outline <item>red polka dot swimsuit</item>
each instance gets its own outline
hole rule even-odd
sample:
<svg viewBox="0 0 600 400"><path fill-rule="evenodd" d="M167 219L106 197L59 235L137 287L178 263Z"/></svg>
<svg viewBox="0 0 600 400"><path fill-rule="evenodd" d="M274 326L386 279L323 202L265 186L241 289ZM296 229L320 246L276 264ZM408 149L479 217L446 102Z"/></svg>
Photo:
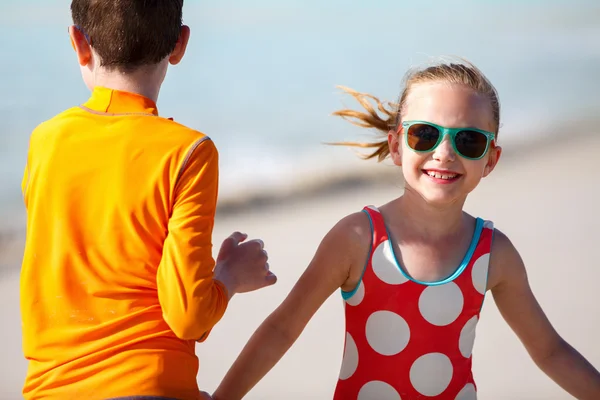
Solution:
<svg viewBox="0 0 600 400"><path fill-rule="evenodd" d="M484 298L493 232L493 223L478 218L472 242L461 264L451 276L440 282L420 282L410 278L399 266L390 243L383 218L374 206L364 208L370 219L373 235L373 240L367 264L361 281L353 292L342 292L345 302L346 334L344 355L338 383L333 400L397 400L430 399L473 400L477 399L476 388L471 369L472 363L471 355L475 338L475 331Z"/></svg>

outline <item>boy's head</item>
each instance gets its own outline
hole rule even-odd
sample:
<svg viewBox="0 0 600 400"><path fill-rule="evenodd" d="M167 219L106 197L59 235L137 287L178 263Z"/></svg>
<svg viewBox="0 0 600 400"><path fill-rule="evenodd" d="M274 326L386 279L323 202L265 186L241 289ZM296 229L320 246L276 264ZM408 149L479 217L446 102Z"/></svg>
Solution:
<svg viewBox="0 0 600 400"><path fill-rule="evenodd" d="M164 64L165 73L168 63L177 64L183 56L189 35L189 28L182 24L182 16L183 0L72 0L71 9L74 26L70 27L70 34L73 45L78 55L80 65L85 69L92 71L101 68L106 71L115 71L126 74L134 72L143 67L152 67ZM86 82L90 87L90 77L88 72L83 71Z"/></svg>

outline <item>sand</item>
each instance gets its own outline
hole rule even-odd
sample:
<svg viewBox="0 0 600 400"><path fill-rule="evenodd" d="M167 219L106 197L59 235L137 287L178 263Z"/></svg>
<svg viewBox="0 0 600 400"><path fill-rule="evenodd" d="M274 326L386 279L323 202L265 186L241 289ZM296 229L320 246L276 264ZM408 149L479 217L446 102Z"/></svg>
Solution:
<svg viewBox="0 0 600 400"><path fill-rule="evenodd" d="M600 369L600 292L597 288L600 277L600 266L596 252L600 242L600 185L595 173L595 159L600 149L600 135L573 138L568 144L553 143L509 155L515 148L506 148L504 157L496 171L477 188L468 201L466 208L472 214L493 220L496 226L509 236L524 258L535 295L559 333L594 365ZM272 270L278 274L279 282L273 287L254 293L236 296L223 319L206 342L197 346L201 365L198 380L203 390L213 390L257 326L283 299L309 262L321 238L340 218L369 204L379 205L401 194L400 180L390 179L383 183L340 189L302 200L277 202L233 215L219 216L215 232L215 253L222 240L233 230L242 230L265 241ZM337 380L343 349L343 308L340 293L335 293L320 309L297 342L281 361L246 398L251 399L330 399ZM513 399L570 399L567 395L535 366L516 337L498 313L492 295L487 295L477 333L474 352L474 372L481 400ZM0 274L0 319L3 325L0 336L4 344L0 364L0 399L18 399L26 367L20 348L20 324L18 304L18 272L16 268Z"/></svg>

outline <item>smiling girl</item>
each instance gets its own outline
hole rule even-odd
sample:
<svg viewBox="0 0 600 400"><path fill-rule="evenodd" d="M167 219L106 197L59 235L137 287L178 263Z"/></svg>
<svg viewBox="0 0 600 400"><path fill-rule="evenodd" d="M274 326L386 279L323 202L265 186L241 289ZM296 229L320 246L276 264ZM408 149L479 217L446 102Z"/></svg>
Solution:
<svg viewBox="0 0 600 400"><path fill-rule="evenodd" d="M556 333L531 291L522 259L510 240L489 221L466 213L462 208L469 193L492 172L500 159L501 149L496 142L500 121L500 106L496 90L481 72L469 62L439 64L408 72L398 104L383 104L375 97L346 89L367 111L342 110L334 113L361 126L378 130L384 136L380 142L358 145L375 150L366 158L376 157L381 161L389 157L403 171L404 194L379 207L369 206L340 220L323 239L312 261L284 302L258 328L214 394L214 400L240 399L275 365L296 340L312 316L332 293L340 288L345 304L346 329L344 355L334 400L354 399L401 400L423 398L472 400L477 398L477 389L472 372L472 354L476 328L486 291L490 290L501 313L539 368L567 392L579 399L600 399L600 373ZM384 120L368 100L374 100Z"/></svg>

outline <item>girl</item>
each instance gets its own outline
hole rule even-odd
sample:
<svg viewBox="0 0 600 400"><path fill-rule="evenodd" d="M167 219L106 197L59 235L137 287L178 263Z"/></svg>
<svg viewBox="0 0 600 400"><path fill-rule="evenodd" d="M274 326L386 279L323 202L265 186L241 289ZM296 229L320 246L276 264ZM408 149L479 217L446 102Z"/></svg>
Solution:
<svg viewBox="0 0 600 400"><path fill-rule="evenodd" d="M345 89L366 108L366 113L343 109L334 113L361 126L379 129L386 138L377 143L358 145L375 149L367 158L376 157L381 161L389 156L395 165L402 166L405 189L402 196L380 207L369 206L340 220L324 238L309 266L286 299L256 331L214 394L214 400L240 399L275 365L295 341L315 312L336 289L341 288L345 306L346 331L344 354L334 399L345 400L355 399L400 400L427 398L472 400L477 398L471 365L476 326L486 290L491 290L498 308L540 369L569 393L579 399L600 399L600 373L554 331L531 291L523 262L511 241L490 222L464 213L463 206L468 194L493 171L501 155L501 149L496 143L500 119L500 104L494 87L476 67L466 62L440 64L409 72L398 103L387 107L374 97ZM376 100L378 110L388 117L384 121L367 100Z"/></svg>

